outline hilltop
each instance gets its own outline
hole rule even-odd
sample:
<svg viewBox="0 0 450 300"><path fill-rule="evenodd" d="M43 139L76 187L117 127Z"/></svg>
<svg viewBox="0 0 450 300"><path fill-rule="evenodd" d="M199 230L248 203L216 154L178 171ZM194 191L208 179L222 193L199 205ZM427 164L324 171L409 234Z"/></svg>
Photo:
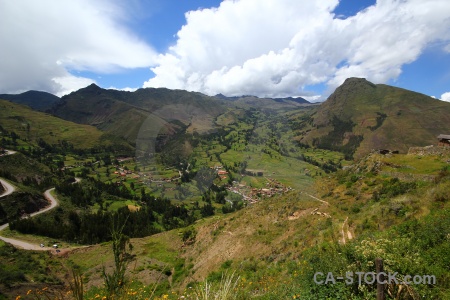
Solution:
<svg viewBox="0 0 450 300"><path fill-rule="evenodd" d="M450 104L416 92L382 84L374 84L362 78L349 78L327 99L309 119L311 125L310 130L305 136L298 137L300 141L309 143L318 147L342 151L349 155L360 157L374 149L382 149L397 150L405 154L410 146L424 146L438 143L436 138L439 134L449 132L450 116Z"/></svg>
<svg viewBox="0 0 450 300"><path fill-rule="evenodd" d="M39 91L31 91L33 90L18 94L0 94L0 99L7 100L15 103L24 105L28 106L33 109L44 112L52 107L61 100L60 98L50 93Z"/></svg>

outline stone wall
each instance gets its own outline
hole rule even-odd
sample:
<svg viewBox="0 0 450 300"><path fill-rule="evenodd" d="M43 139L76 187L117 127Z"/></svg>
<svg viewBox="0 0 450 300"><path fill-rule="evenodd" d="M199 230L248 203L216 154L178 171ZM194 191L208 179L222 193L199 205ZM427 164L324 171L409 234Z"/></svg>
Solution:
<svg viewBox="0 0 450 300"><path fill-rule="evenodd" d="M417 155L421 156L430 155L450 155L450 147L442 146L437 146L429 145L431 146L421 147L410 147L408 151L408 155Z"/></svg>

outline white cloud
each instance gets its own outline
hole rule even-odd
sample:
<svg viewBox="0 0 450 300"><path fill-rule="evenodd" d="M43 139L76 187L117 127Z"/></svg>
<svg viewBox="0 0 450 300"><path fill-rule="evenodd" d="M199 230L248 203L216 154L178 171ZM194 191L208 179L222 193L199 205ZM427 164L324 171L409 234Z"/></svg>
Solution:
<svg viewBox="0 0 450 300"><path fill-rule="evenodd" d="M133 92L137 90L138 88L125 87L123 88L117 88L113 86L112 86L107 89L112 89L122 91Z"/></svg>
<svg viewBox="0 0 450 300"><path fill-rule="evenodd" d="M445 52L450 53L450 44L449 44L445 46L444 49Z"/></svg>
<svg viewBox="0 0 450 300"><path fill-rule="evenodd" d="M442 101L450 102L450 92L445 92L447 93L443 93L440 98Z"/></svg>
<svg viewBox="0 0 450 300"><path fill-rule="evenodd" d="M147 67L154 65L156 54L149 46L129 32L124 25L128 16L123 13L125 10L112 0L70 0L65 1L51 0L20 0L16 1L0 1L0 58L0 90L4 93L15 92L32 89L43 90L59 94L65 93L82 84L92 82L92 80L71 75L68 71L87 71L108 73L128 68Z"/></svg>
<svg viewBox="0 0 450 300"><path fill-rule="evenodd" d="M415 61L429 44L438 41L450 42L450 7L447 0L378 0L377 4L345 20L338 19L333 12L339 0L305 1L277 0L226 0L217 8L199 10L186 13L187 24L178 32L176 44L158 58L158 66L151 70L157 75L144 83L144 87L166 87L199 91L209 94L241 95L250 94L261 96L303 95L305 87L325 82L331 91L349 77L365 77L378 84L399 77L403 65Z"/></svg>
<svg viewBox="0 0 450 300"><path fill-rule="evenodd" d="M96 82L93 80L88 78L78 77L74 76L70 74L66 74L66 76L64 76L52 78L52 81L59 86L59 89L55 94L60 97L68 94L79 89L87 86Z"/></svg>

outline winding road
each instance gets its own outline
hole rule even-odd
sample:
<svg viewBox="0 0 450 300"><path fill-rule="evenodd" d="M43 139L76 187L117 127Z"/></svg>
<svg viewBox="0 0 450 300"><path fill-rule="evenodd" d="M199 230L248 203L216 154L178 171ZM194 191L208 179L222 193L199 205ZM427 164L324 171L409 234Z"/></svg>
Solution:
<svg viewBox="0 0 450 300"><path fill-rule="evenodd" d="M0 196L0 198L4 197L13 193L16 189L14 186L5 180L0 178L0 182L5 189L5 190Z"/></svg>
<svg viewBox="0 0 450 300"><path fill-rule="evenodd" d="M46 251L51 250L54 248L46 247L42 247L36 244L32 244L25 241L16 239L8 238L0 236L0 240L9 243L18 248L27 250L31 250ZM54 208L58 205L58 200L50 193L56 188L52 188L44 191L44 197L49 201L50 205L38 211L25 217L33 217L40 214L44 213ZM6 190L0 197L1 198L11 194L17 189L5 180L0 177L0 183L4 186ZM10 225L7 223L0 226L0 232L8 227ZM73 183L77 183L81 180L79 178L75 178L76 181Z"/></svg>
<svg viewBox="0 0 450 300"><path fill-rule="evenodd" d="M8 238L1 236L0 235L0 240L2 240L13 245L15 247L27 250L40 250L45 251L53 249L49 247L40 247L39 245L28 243L28 242L16 239ZM29 217L33 217L40 214L48 211L52 209L58 205L58 203L56 199L51 193L54 189L55 188L52 188L45 191L44 195L47 200L49 200L50 204L50 205L36 212L29 215ZM7 223L0 226L0 231L1 231L5 229L10 225ZM1 178L0 180L3 185L3 181ZM2 197L4 196L6 195L2 195Z"/></svg>

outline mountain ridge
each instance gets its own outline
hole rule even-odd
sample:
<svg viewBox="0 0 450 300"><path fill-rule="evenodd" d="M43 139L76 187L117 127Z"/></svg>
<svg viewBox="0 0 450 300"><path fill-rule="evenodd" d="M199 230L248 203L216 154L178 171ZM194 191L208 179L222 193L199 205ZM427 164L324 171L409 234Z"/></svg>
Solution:
<svg viewBox="0 0 450 300"><path fill-rule="evenodd" d="M171 90L163 88L151 88L139 89L133 92L103 89L92 83L91 85L63 97L60 103L52 108L49 112L61 118L82 124L88 124L115 135L125 138L130 142L134 143L144 122L149 118L164 119L167 126L173 129L168 130L173 131L175 127L169 122L176 119L189 127L187 131L207 132L215 129L214 118L226 110L219 101L211 102L209 97L197 92L190 92L179 90Z"/></svg>
<svg viewBox="0 0 450 300"><path fill-rule="evenodd" d="M368 153L373 149L384 149L398 150L405 153L412 146L424 146L436 143L436 137L440 134L450 131L448 124L450 124L450 104L419 93L400 88L382 84L374 84L362 78L349 78L321 105L311 119L312 126L311 131L302 138L302 142L308 142L316 146L346 152L360 157Z"/></svg>
<svg viewBox="0 0 450 300"><path fill-rule="evenodd" d="M33 109L44 112L49 109L61 100L59 97L50 93L41 91L30 90L20 94L0 94L0 99L8 100L8 101L28 106Z"/></svg>

